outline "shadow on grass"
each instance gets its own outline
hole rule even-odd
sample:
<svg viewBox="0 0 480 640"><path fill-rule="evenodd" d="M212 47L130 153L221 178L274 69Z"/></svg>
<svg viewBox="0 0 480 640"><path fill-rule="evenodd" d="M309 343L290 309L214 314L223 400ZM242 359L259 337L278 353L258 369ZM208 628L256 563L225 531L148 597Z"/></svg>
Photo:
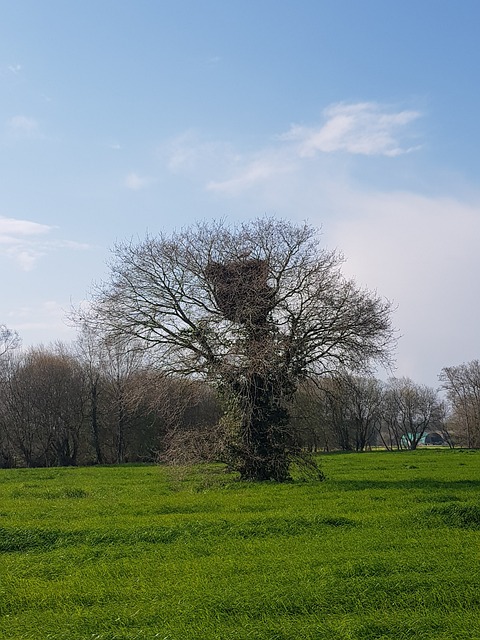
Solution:
<svg viewBox="0 0 480 640"><path fill-rule="evenodd" d="M480 530L480 506L475 504L447 504L443 506L435 506L425 511L423 517L430 526L439 525L445 525L451 528L469 529Z"/></svg>
<svg viewBox="0 0 480 640"><path fill-rule="evenodd" d="M92 530L74 531L63 531L38 528L0 528L0 553L35 551L46 551L76 545L103 546L149 544L171 544L180 539L184 541L198 539L215 541L219 537L237 539L262 538L283 536L287 537L305 534L312 536L319 535L327 528L351 528L358 524L352 519L341 517L324 517L314 516L310 518L296 516L291 518L268 517L246 521L241 523L224 520L212 522L180 522L176 525L151 527L134 530L119 530L97 531Z"/></svg>

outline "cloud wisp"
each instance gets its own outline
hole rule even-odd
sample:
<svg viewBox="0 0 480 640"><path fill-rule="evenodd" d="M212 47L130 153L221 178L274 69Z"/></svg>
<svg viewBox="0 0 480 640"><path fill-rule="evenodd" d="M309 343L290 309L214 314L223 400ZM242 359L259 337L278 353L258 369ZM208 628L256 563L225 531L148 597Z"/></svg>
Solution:
<svg viewBox="0 0 480 640"><path fill-rule="evenodd" d="M30 271L34 269L39 259L56 249L67 248L71 250L82 250L91 249L90 245L67 240L55 240L47 238L57 227L25 220L8 217L0 217L0 254L6 257L15 264L21 271Z"/></svg>
<svg viewBox="0 0 480 640"><path fill-rule="evenodd" d="M16 264L22 271L29 271L33 269L37 261L44 253L42 247L42 241L37 238L47 236L53 229L53 227L35 222L5 217L0 217L0 253L6 256Z"/></svg>
<svg viewBox="0 0 480 640"><path fill-rule="evenodd" d="M410 110L396 111L390 111L376 103L370 102L353 104L338 104L332 105L325 109L323 113L325 120L320 126L307 127L294 124L287 133L282 135L279 139L296 143L299 157L311 157L319 153L343 152L358 155L380 155L393 157L416 150L418 146L402 146L401 139L407 126L419 118L421 114L417 111Z"/></svg>
<svg viewBox="0 0 480 640"><path fill-rule="evenodd" d="M7 130L10 136L17 138L41 138L38 121L35 118L23 115L16 115L7 120Z"/></svg>
<svg viewBox="0 0 480 640"><path fill-rule="evenodd" d="M154 178L147 176L142 176L135 172L131 172L126 176L125 181L125 187L129 189L134 191L138 191L144 189L148 187L155 182Z"/></svg>
<svg viewBox="0 0 480 640"><path fill-rule="evenodd" d="M212 180L207 183L206 188L209 191L235 195L260 183L267 181L272 178L276 178L282 174L289 174L295 169L291 159L286 154L270 152L258 153L258 156L248 160L232 177L221 180Z"/></svg>
<svg viewBox="0 0 480 640"><path fill-rule="evenodd" d="M47 225L30 221L0 216L0 243L5 243L11 241L17 241L19 237L35 236L48 234L54 227Z"/></svg>

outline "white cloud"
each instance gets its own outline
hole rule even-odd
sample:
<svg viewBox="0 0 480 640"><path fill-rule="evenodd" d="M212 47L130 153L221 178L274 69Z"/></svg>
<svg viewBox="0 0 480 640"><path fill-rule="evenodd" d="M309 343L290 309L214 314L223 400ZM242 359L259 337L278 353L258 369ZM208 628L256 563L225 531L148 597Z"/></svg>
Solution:
<svg viewBox="0 0 480 640"><path fill-rule="evenodd" d="M416 150L419 146L406 143L410 136L410 125L422 115L418 111L393 109L376 103L366 102L354 104L334 104L324 110L322 123L308 127L294 124L288 132L278 135L263 148L247 153L238 153L224 143L203 141L191 131L171 142L167 164L170 171L188 173L197 179L203 177L206 190L236 196L249 189L283 179L290 174L307 170L305 165L323 157L331 159L332 153L354 156L376 156L392 158Z"/></svg>
<svg viewBox="0 0 480 640"><path fill-rule="evenodd" d="M47 225L26 220L4 217L0 216L0 243L4 242L4 241L17 236L35 236L48 234L54 227Z"/></svg>
<svg viewBox="0 0 480 640"><path fill-rule="evenodd" d="M33 269L38 259L45 254L43 250L39 248L42 242L35 239L38 236L43 236L51 232L54 227L30 221L4 217L0 217L0 255L3 254L13 261L22 271L29 271Z"/></svg>
<svg viewBox="0 0 480 640"><path fill-rule="evenodd" d="M26 220L4 217L0 217L0 254L5 256L12 261L23 271L31 271L36 265L40 258L58 249L81 250L91 249L93 245L60 239L50 239L45 237L54 231L55 227Z"/></svg>
<svg viewBox="0 0 480 640"><path fill-rule="evenodd" d="M442 367L457 364L480 356L480 339L477 327L480 307L476 294L480 260L477 244L480 233L480 195L476 202L467 202L457 198L431 197L405 192L382 193L343 189L337 196L338 217L329 224L329 236L345 254L347 260L344 270L362 283L391 299L399 307L394 315L394 321L401 335L398 354L399 373L436 385L436 378Z"/></svg>
<svg viewBox="0 0 480 640"><path fill-rule="evenodd" d="M391 111L376 103L366 102L365 103L332 105L323 111L326 122L318 126L308 127L293 125L290 130L279 138L296 143L299 155L303 157L310 157L320 152L327 153L342 151L350 154L395 156L412 151L419 147L403 146L400 139L405 130L406 126L420 117L421 113L411 110Z"/></svg>
<svg viewBox="0 0 480 640"><path fill-rule="evenodd" d="M149 186L154 182L153 178L146 176L141 176L133 171L132 173L128 174L125 180L125 186L129 189L137 191L137 190L141 190Z"/></svg>

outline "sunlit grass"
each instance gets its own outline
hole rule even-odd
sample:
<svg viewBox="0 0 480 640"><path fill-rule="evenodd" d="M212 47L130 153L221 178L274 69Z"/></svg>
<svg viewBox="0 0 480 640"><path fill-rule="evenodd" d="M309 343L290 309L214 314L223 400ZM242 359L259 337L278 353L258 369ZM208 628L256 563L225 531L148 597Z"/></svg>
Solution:
<svg viewBox="0 0 480 640"><path fill-rule="evenodd" d="M301 481L283 485L240 483L217 466L177 469L148 466L130 466L70 469L8 470L0 471L0 637L15 640L71 639L264 640L476 639L480 637L480 452L424 450L404 453L336 454L321 458L327 482Z"/></svg>

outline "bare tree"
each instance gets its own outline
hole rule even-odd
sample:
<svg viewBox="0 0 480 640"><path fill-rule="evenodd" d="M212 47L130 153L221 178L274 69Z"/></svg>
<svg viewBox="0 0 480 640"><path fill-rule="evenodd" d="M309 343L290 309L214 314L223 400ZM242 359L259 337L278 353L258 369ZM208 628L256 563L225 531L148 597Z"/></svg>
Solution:
<svg viewBox="0 0 480 640"><path fill-rule="evenodd" d="M84 322L81 326L74 350L84 372L89 398L88 419L90 427L91 441L96 463L111 462L119 463L125 461L133 452L128 450L128 442L131 437L132 422L138 403L138 393L134 383L135 376L147 365L143 350L136 348L134 341L111 341L107 335Z"/></svg>
<svg viewBox="0 0 480 640"><path fill-rule="evenodd" d="M480 363L477 359L467 363L442 369L439 378L446 393L452 409L452 414L449 421L452 429L456 435L456 439L464 443L468 448L480 447Z"/></svg>
<svg viewBox="0 0 480 640"><path fill-rule="evenodd" d="M346 408L347 425L349 429L350 446L357 451L363 451L374 444L381 423L383 400L383 393L382 384L376 379L372 377L356 376L345 374L336 379L337 395L337 403L343 404Z"/></svg>
<svg viewBox="0 0 480 640"><path fill-rule="evenodd" d="M337 448L337 441L332 429L330 406L325 389L329 382L329 378L321 381L315 381L308 379L301 382L296 393L291 412L291 417L295 430L298 434L302 448L310 452L327 451Z"/></svg>
<svg viewBox="0 0 480 640"><path fill-rule="evenodd" d="M101 436L100 432L99 407L102 390L102 353L103 351L101 341L96 333L87 325L84 324L80 327L80 331L76 341L73 346L73 350L84 372L88 396L88 420L90 428L92 446L94 451L95 462L101 465L104 461L104 455L102 449Z"/></svg>
<svg viewBox="0 0 480 640"><path fill-rule="evenodd" d="M55 350L48 350L44 348L31 349L12 360L11 368L6 383L2 414L9 442L18 457L26 466L75 465L77 461L85 414L85 392L84 377L79 364L58 344Z"/></svg>
<svg viewBox="0 0 480 640"><path fill-rule="evenodd" d="M305 386L303 384L300 393L301 407L313 409L315 415L309 418L306 422L309 428L307 436L316 438L324 442L323 447L351 451L363 451L373 445L376 441L381 422L383 403L383 394L382 383L371 376L360 376L339 370L336 375L325 377L317 381L315 385L309 385L309 402L307 402Z"/></svg>
<svg viewBox="0 0 480 640"><path fill-rule="evenodd" d="M373 361L388 362L394 337L390 321L391 304L374 293L361 288L341 275L342 258L337 252L320 249L317 231L309 226L263 218L231 228L222 223L200 224L169 236L163 235L138 243L119 244L114 250L110 280L96 289L90 318L116 339L132 338L141 341L143 348L153 348L166 371L179 375L204 377L217 386L229 403L228 429L235 436L231 438L232 462L244 479L287 479L290 461L301 453L290 423L289 407L300 381L311 375L326 375L341 366L353 370L366 370Z"/></svg>
<svg viewBox="0 0 480 640"><path fill-rule="evenodd" d="M133 456L129 445L134 427L138 397L136 381L138 374L148 365L145 353L139 348L135 340L110 340L104 333L96 335L96 357L90 365L94 365L90 370L89 375L91 406L91 426L97 453L101 450L98 432L103 431L103 442L107 452L107 460L120 464Z"/></svg>
<svg viewBox="0 0 480 640"><path fill-rule="evenodd" d="M8 380L13 367L13 363L16 359L16 353L21 344L21 341L17 333L4 325L0 325L0 467L10 467L15 465L15 452L9 437L7 416L8 412L7 408L8 404Z"/></svg>
<svg viewBox="0 0 480 640"><path fill-rule="evenodd" d="M410 378L392 378L389 382L384 395L383 422L389 436L390 447L394 446L399 449L416 449L424 436L433 429L441 430L445 415L444 407L435 390L427 386L414 383Z"/></svg>
<svg viewBox="0 0 480 640"><path fill-rule="evenodd" d="M335 448L345 451L349 451L353 450L353 437L350 410L350 399L348 395L349 391L345 376L336 375L324 379L320 387L327 409L327 419L333 443Z"/></svg>
<svg viewBox="0 0 480 640"><path fill-rule="evenodd" d="M17 332L6 327L6 325L0 324L0 358L13 351L18 348L21 344L21 340Z"/></svg>

